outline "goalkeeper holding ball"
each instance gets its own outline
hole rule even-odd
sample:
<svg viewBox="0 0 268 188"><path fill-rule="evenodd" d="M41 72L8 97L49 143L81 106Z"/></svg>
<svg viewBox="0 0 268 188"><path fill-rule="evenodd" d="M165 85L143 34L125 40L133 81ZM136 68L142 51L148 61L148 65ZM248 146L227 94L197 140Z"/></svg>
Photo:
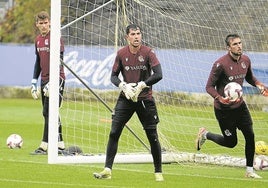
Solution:
<svg viewBox="0 0 268 188"><path fill-rule="evenodd" d="M213 65L206 85L206 90L214 99L214 109L215 115L221 130L221 134L216 134L207 130L203 127L199 129L198 135L196 141L196 146L197 150L200 150L202 145L204 144L206 140L210 140L217 144L228 148L232 148L236 146L238 141L237 136L237 130L241 131L245 139L246 172L246 177L251 178L262 178L253 171L253 165L255 146L253 124L249 110L245 102L242 97L240 99L233 102L229 100L229 98L224 96L224 86L230 82L236 82L242 86L244 81L245 80L253 86L257 87L262 95L268 96L268 90L254 75L251 66L251 62L248 56L244 55L242 49L242 42L240 36L236 34L231 34L226 37L225 41L228 52L217 60Z"/></svg>
<svg viewBox="0 0 268 188"><path fill-rule="evenodd" d="M96 179L111 179L111 172L115 156L117 151L119 138L125 125L136 111L150 144L155 170L155 181L163 181L162 170L162 164L161 147L158 139L157 126L159 121L156 107L154 99L152 95L152 85L162 79L162 71L161 66L153 50L146 46L142 45L142 36L141 29L138 25L132 24L126 28L126 38L129 45L124 47L118 51L112 70L111 77L111 81L114 85L119 87L122 92L120 94L112 116L112 122L106 154L105 168L102 172L93 174ZM121 72L123 80L118 79Z"/></svg>
<svg viewBox="0 0 268 188"><path fill-rule="evenodd" d="M42 141L39 147L33 152L30 154L39 155L43 155L47 154L48 140L48 123L49 119L48 115L49 111L49 73L50 55L49 50L50 52L50 15L46 12L42 11L36 15L36 26L40 33L36 38L35 43L36 60L35 62L32 82L31 93L34 99L39 99L39 92L37 88L37 81L39 76L41 75L41 96L43 109L44 125L43 136ZM60 98L59 100L61 104L64 85L65 75L64 71L63 66L60 66ZM59 152L65 148L62 136L62 129L61 124L59 119L59 140L58 144ZM61 39L60 55L63 60L63 55L64 47Z"/></svg>

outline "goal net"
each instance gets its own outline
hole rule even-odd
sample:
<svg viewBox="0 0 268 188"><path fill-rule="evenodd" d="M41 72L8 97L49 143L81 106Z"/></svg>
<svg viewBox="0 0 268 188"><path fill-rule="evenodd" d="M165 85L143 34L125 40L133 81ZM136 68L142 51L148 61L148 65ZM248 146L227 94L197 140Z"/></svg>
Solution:
<svg viewBox="0 0 268 188"><path fill-rule="evenodd" d="M125 38L125 27L132 22L140 25L143 31L143 43L154 49L161 63L163 72L163 79L153 87L160 120L158 127L163 154L163 162L194 162L241 166L245 166L244 151L244 137L238 130L238 145L232 149L225 148L208 141L198 153L195 148L195 141L199 127L206 127L210 132L221 133L214 115L212 98L205 92L205 86L212 64L217 58L226 53L224 41L227 34L238 33L243 39L244 53L250 56L254 73L259 80L268 85L268 39L267 13L268 7L268 2L260 0L231 1L193 0L182 1L172 0L99 0L61 0L61 33L65 43L65 54L64 58L65 70L67 76L62 106L60 111L63 128L63 134L66 147L77 146L82 149L84 155L62 156L54 153L56 163L85 163L104 162L106 149L111 123L111 114L120 90L110 82L110 73L117 50L127 44ZM148 162L152 161L146 136L135 114L127 124L120 139L118 153L114 162L131 163ZM256 141L261 140L267 141L268 123L268 99L258 94L258 91L245 82L243 86L244 96L253 118Z"/></svg>

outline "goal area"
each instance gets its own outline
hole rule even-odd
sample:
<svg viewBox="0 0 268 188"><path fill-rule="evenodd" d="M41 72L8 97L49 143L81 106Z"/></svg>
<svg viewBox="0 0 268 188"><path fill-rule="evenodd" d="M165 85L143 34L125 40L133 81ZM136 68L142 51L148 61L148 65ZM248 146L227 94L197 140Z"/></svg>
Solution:
<svg viewBox="0 0 268 188"><path fill-rule="evenodd" d="M250 57L254 74L259 80L268 85L268 28L267 24L268 6L267 1L257 0L234 1L192 0L183 1L173 0L70 0L61 0L59 4L51 0L51 31L52 35L51 46L52 60L58 62L57 53L52 49L57 49L59 30L64 41L65 47L64 59L61 63L65 65L66 80L62 106L58 108L56 104L59 93L52 93L50 99L50 105L55 105L50 110L48 163L104 163L106 148L110 130L112 113L120 90L112 84L110 80L111 69L118 49L126 45L125 34L125 27L131 23L137 23L142 29L143 43L153 48L161 64L163 72L163 79L153 86L153 95L156 101L160 120L158 131L162 149L163 163L177 162L181 163L188 162L217 164L235 166L245 166L244 149L245 142L242 134L238 130L238 145L234 148L230 149L219 146L212 142L207 141L199 152L195 150L195 141L199 127L206 127L210 132L221 133L213 111L213 99L205 91L206 82L213 63L218 58L227 52L224 41L225 37L231 33L237 33L242 37L244 52ZM145 133L135 113L126 125L120 138L115 163L141 163L152 162L149 146ZM268 125L268 99L260 95L257 89L245 82L243 86L243 96L249 107L252 116L256 142L260 140L267 141ZM57 148L57 130L56 125L59 113L62 122L64 143L66 147L77 146L82 149L83 154L77 155L58 155ZM54 63L50 70L58 71L58 64ZM50 82L52 88L57 88L57 80L52 84L52 78Z"/></svg>

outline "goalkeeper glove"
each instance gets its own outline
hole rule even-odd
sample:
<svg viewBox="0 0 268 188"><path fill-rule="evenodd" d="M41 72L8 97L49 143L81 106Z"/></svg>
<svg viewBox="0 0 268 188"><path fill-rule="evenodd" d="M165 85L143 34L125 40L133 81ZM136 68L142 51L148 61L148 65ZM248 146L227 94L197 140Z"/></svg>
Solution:
<svg viewBox="0 0 268 188"><path fill-rule="evenodd" d="M49 82L48 82L43 89L44 95L44 96L49 97Z"/></svg>
<svg viewBox="0 0 268 188"><path fill-rule="evenodd" d="M31 84L31 93L34 100L35 98L35 100L39 98L39 92L37 86L37 79L32 79Z"/></svg>
<svg viewBox="0 0 268 188"><path fill-rule="evenodd" d="M267 87L265 87L262 83L258 82L256 85L256 86L259 90L262 95L264 96L268 96L268 91Z"/></svg>
<svg viewBox="0 0 268 188"><path fill-rule="evenodd" d="M135 94L135 90L136 90L133 86L137 85L134 83L128 83L128 84L125 82L121 82L119 85L119 87L124 93L127 99L131 99Z"/></svg>
<svg viewBox="0 0 268 188"><path fill-rule="evenodd" d="M135 94L132 98L133 102L137 102L138 101L138 97L141 92L144 88L148 87L144 81L139 81L141 82L138 82L134 88L136 89Z"/></svg>

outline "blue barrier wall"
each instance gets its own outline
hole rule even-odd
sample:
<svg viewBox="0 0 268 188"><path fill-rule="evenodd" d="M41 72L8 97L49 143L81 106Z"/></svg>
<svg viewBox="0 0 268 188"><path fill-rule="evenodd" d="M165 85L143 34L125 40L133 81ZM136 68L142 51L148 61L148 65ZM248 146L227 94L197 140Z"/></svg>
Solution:
<svg viewBox="0 0 268 188"><path fill-rule="evenodd" d="M195 92L205 92L204 88L206 83L207 78L213 62L220 56L226 53L226 51L209 51L187 50L174 50L156 50L157 55L162 65L164 77L158 85L157 83L154 89L164 91L171 90L175 90ZM64 58L65 63L71 67L73 71L77 73L91 88L108 89L114 89L114 87L110 81L110 72L115 56L115 52L113 48L105 48L101 49L92 47L88 47L79 49L75 49L67 45ZM26 45L22 46L18 45L5 45L0 45L1 58L0 62L1 66L0 73L0 86L29 86L32 78L33 68L35 60L35 53L33 45ZM268 53L247 53L250 57L252 61L252 65L255 76L261 81L268 85ZM77 79L71 78L70 74L65 68L67 78L66 82L77 82ZM169 88L164 86L170 85L170 80L175 78L183 84L174 84ZM190 87L198 84L201 87ZM248 87L248 83L245 83L244 87ZM176 55L170 55L171 53Z"/></svg>

